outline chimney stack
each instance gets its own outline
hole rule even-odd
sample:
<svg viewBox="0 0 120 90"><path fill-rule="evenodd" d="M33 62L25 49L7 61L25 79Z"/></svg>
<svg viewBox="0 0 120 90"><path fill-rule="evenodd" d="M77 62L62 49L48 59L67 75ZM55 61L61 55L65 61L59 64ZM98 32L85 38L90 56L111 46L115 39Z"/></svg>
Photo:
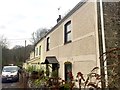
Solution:
<svg viewBox="0 0 120 90"><path fill-rule="evenodd" d="M61 16L60 14L57 20L57 24L61 19Z"/></svg>

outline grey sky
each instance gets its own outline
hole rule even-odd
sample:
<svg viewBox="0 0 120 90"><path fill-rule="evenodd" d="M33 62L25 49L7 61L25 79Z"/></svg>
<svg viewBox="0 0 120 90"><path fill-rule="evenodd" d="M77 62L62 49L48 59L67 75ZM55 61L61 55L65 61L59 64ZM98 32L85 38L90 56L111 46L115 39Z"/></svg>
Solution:
<svg viewBox="0 0 120 90"><path fill-rule="evenodd" d="M64 14L69 11L68 10L73 8L80 0L0 0L0 34L6 36L10 43L10 48L14 46L15 45L24 45L24 41L26 38L27 42L28 45L29 41L29 37L30 39L31 37L32 32L33 32L40 28L45 28L43 27L49 28L53 27L56 23L56 19L58 18L58 14L60 13L61 15L65 15ZM58 13L58 9L59 7L61 8L60 12Z"/></svg>

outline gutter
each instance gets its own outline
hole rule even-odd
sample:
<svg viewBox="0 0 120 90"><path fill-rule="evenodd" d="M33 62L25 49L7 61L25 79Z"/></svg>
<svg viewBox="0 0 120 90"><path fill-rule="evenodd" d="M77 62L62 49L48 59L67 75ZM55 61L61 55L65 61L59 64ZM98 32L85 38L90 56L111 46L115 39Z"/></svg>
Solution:
<svg viewBox="0 0 120 90"><path fill-rule="evenodd" d="M100 1L100 13L101 25L101 29L102 37L102 41L103 45L102 43L103 51L103 53L105 53L106 51L105 38L105 34L104 29L105 31L104 27L104 23L103 10L103 3L102 5L103 1L101 0ZM107 89L108 85L108 79L107 66L106 54L104 54L103 54L104 66L105 79L105 83L107 85L105 85Z"/></svg>

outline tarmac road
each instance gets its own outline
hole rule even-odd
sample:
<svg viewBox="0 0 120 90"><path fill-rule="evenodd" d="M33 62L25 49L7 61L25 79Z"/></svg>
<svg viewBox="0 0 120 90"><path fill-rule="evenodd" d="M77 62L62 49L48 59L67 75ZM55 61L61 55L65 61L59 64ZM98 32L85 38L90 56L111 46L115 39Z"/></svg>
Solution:
<svg viewBox="0 0 120 90"><path fill-rule="evenodd" d="M17 82L11 82L11 81L4 83L2 83L2 88L24 88L24 85L23 80L20 74L19 81ZM0 78L1 80L1 76Z"/></svg>
<svg viewBox="0 0 120 90"><path fill-rule="evenodd" d="M10 82L8 83L2 83L2 88L23 88L21 87L20 86L19 82Z"/></svg>

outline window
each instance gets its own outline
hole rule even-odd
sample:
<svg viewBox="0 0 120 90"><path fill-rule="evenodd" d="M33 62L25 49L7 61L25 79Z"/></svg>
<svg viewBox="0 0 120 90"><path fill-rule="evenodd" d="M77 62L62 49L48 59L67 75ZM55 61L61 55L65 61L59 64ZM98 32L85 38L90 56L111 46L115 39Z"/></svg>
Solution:
<svg viewBox="0 0 120 90"><path fill-rule="evenodd" d="M50 38L48 36L47 40L46 51L49 51L50 43Z"/></svg>
<svg viewBox="0 0 120 90"><path fill-rule="evenodd" d="M68 43L71 42L71 21L69 21L65 24L64 28L65 32L64 30L64 43Z"/></svg>
<svg viewBox="0 0 120 90"><path fill-rule="evenodd" d="M36 57L38 54L38 48L35 49Z"/></svg>
<svg viewBox="0 0 120 90"><path fill-rule="evenodd" d="M39 46L39 55L41 55L41 46Z"/></svg>
<svg viewBox="0 0 120 90"><path fill-rule="evenodd" d="M65 62L64 66L65 64L65 81L66 81L70 82L70 78L69 73L72 73L72 63L70 62Z"/></svg>

